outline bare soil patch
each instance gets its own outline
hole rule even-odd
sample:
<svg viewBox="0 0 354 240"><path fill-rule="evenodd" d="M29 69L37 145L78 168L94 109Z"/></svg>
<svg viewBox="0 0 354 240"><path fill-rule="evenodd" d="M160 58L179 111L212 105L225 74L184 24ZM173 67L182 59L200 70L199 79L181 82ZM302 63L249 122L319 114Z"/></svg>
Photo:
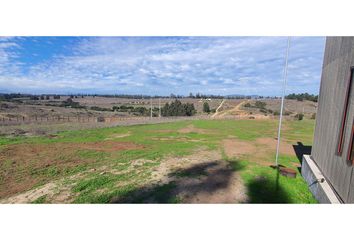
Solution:
<svg viewBox="0 0 354 240"><path fill-rule="evenodd" d="M274 151L276 150L277 140L278 139L272 138L258 138L256 141L256 143L263 145L264 145L270 149L274 149ZM295 155L295 153L292 145L284 141L281 141L279 151L280 149L280 153L290 155Z"/></svg>
<svg viewBox="0 0 354 240"><path fill-rule="evenodd" d="M259 138L252 142L244 141L236 139L227 139L223 140L222 145L227 156L228 157L235 157L237 158L247 154L249 160L257 163L263 165L269 165L270 163L268 157L271 153L275 153L276 149L277 140L273 138ZM281 141L280 146L280 153L288 155L295 156L295 153L292 145L284 141Z"/></svg>
<svg viewBox="0 0 354 240"><path fill-rule="evenodd" d="M176 187L171 194L175 195L185 203L233 203L246 202L247 198L246 191L241 178L238 173L233 170L228 162L221 159L221 153L218 151L199 150L197 153L184 157L171 157L164 159L159 167L157 167L153 173L153 180L158 184L164 184L172 182L176 183Z"/></svg>
<svg viewBox="0 0 354 240"><path fill-rule="evenodd" d="M222 142L224 149L225 153L227 156L228 157L238 157L242 155L254 153L257 149L257 147L253 144L250 142L243 141L236 139L226 139Z"/></svg>

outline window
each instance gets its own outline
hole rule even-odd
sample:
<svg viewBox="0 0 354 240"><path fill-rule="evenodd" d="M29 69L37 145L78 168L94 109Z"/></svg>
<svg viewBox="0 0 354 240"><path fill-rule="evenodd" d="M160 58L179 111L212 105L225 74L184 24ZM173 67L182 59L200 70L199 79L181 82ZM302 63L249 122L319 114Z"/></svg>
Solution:
<svg viewBox="0 0 354 240"><path fill-rule="evenodd" d="M347 157L347 161L352 164L353 164L354 150L354 145L353 147L354 143L354 121L353 121L351 133L351 136L348 149Z"/></svg>
<svg viewBox="0 0 354 240"><path fill-rule="evenodd" d="M352 66L349 80L347 84L347 89L345 98L344 107L342 115L342 119L340 129L338 140L337 151L336 150L337 155L342 156L344 137L345 129L347 117L347 114L349 102L351 87L353 79L354 73L353 75L354 69Z"/></svg>

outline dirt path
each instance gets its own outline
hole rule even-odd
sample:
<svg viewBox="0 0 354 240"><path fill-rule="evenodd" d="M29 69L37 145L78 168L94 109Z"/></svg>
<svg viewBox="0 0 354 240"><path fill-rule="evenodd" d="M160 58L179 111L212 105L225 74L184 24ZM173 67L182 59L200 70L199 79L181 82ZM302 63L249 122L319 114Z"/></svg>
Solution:
<svg viewBox="0 0 354 240"><path fill-rule="evenodd" d="M218 114L214 116L220 118L221 118L227 115L245 115L249 114L245 111L240 109L241 107L242 106L250 100L245 100L247 101L242 101L242 102L238 104L233 108L225 111L219 112L218 113Z"/></svg>
<svg viewBox="0 0 354 240"><path fill-rule="evenodd" d="M222 100L222 101L216 110L216 112L210 117L213 118L219 114L219 109L221 108L225 101L225 99Z"/></svg>

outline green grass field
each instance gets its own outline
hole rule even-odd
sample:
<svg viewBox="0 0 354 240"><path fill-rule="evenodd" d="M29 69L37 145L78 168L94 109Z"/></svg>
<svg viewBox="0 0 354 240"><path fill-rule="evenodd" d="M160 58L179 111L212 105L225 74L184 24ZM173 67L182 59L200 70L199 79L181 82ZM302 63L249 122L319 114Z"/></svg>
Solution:
<svg viewBox="0 0 354 240"><path fill-rule="evenodd" d="M264 145L256 145L257 138L275 139L277 131L277 120L195 120L168 123L61 132L55 136L33 137L0 137L0 200L42 187L49 183L55 183L51 190L28 201L35 203L65 202L82 203L139 202L175 203L187 201L178 193L179 179L197 178L201 182L208 177L207 167L198 168L187 171L177 171L173 172L175 181L150 181L156 178L154 172L161 167L168 158L185 159L199 151L208 152L220 152L221 160L241 177L248 198L247 202L256 203L316 203L300 174L294 179L279 175L270 165L274 164L275 148L257 155L258 150ZM314 120L302 121L285 121L282 136L284 143L295 145L299 142L305 145L312 145ZM234 139L243 143L257 146L253 151L232 156L228 156L223 143L223 139ZM298 171L299 160L294 153L281 153L280 164Z"/></svg>

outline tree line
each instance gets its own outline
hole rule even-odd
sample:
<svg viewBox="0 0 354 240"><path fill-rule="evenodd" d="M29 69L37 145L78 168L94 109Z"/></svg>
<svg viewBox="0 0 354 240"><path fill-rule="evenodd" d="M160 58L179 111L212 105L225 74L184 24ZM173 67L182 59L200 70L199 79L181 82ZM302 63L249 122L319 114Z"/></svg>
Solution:
<svg viewBox="0 0 354 240"><path fill-rule="evenodd" d="M307 93L303 93L297 94L293 93L288 95L284 98L289 99L295 99L299 101L300 101L306 100L316 102L318 101L318 95L311 94Z"/></svg>

